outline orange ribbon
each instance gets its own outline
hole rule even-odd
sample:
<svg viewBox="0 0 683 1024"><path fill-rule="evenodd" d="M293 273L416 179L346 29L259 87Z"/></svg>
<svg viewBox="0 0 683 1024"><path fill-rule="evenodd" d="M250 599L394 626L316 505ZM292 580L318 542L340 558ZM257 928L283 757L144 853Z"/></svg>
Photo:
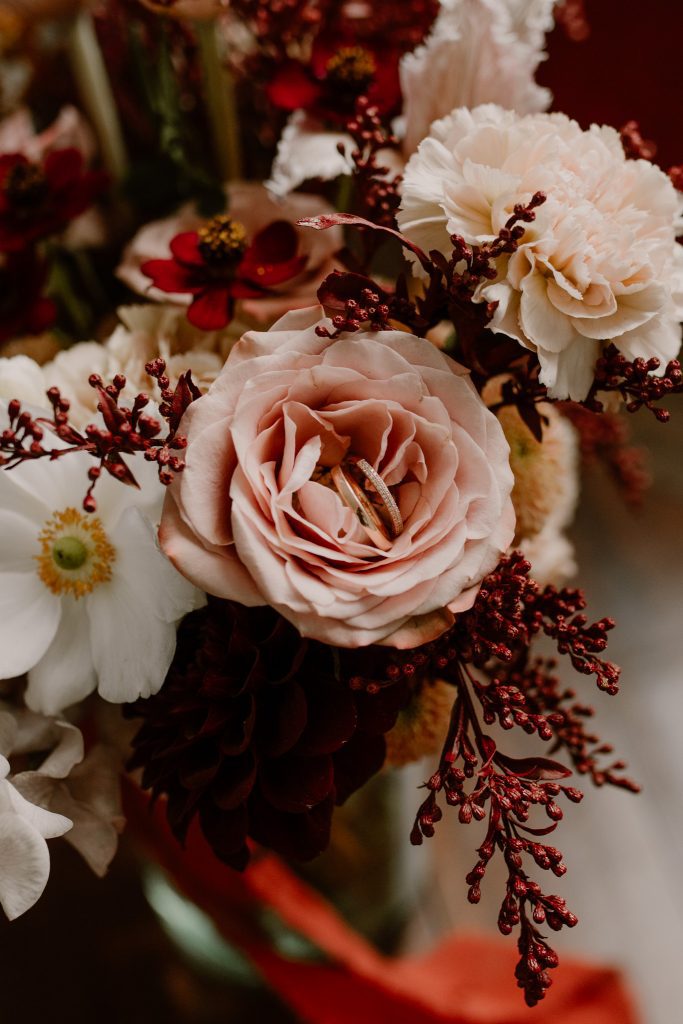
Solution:
<svg viewBox="0 0 683 1024"><path fill-rule="evenodd" d="M483 936L451 935L426 955L397 958L384 957L350 927L319 894L299 878L274 854L262 854L241 875L221 863L214 855L195 822L182 849L166 824L163 805L159 803L150 811L148 797L128 781L125 788L126 812L131 830L170 877L176 886L211 918L224 937L239 947L281 999L309 1024L427 1024L571 1024L636 1024L640 1021L618 972L563 958L553 986L543 1003L532 1011L526 1008L513 976L516 953L513 945ZM253 910L264 905L273 909L286 924L307 938L326 956L323 963L292 959L274 950L258 930Z"/></svg>

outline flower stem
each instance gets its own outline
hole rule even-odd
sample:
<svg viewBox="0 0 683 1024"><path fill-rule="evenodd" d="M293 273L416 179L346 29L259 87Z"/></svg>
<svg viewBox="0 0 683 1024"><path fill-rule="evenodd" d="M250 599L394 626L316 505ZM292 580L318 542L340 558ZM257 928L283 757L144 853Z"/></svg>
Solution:
<svg viewBox="0 0 683 1024"><path fill-rule="evenodd" d="M211 21L195 22L195 30L204 83L206 104L215 152L224 181L238 180L242 174L242 162L239 132L239 118L233 79L221 52L215 26Z"/></svg>
<svg viewBox="0 0 683 1024"><path fill-rule="evenodd" d="M69 39L69 50L72 69L83 105L97 135L103 162L114 181L121 180L126 172L128 160L120 122L114 97L101 50L98 42L92 15L84 9L74 20Z"/></svg>

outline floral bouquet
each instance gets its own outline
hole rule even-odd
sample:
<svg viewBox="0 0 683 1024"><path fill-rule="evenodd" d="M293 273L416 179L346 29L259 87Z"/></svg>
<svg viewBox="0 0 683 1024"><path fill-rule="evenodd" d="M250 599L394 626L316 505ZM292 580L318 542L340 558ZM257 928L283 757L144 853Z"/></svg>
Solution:
<svg viewBox="0 0 683 1024"><path fill-rule="evenodd" d="M567 533L577 503L580 463L602 461L627 501L636 503L648 480L641 453L629 444L627 420L640 409L666 423L665 398L683 391L679 352L683 314L682 171L661 171L637 125L583 127L560 112L546 113L553 97L534 80L554 20L579 44L588 29L579 3L532 0L419 0L403 5L332 0L107 0L92 11L1 6L0 239L0 396L0 603L1 747L0 902L11 919L32 907L48 881L48 839L64 835L99 874L107 871L123 824L119 787L147 793L177 845L176 858L197 835L231 879L272 852L289 862L309 861L327 849L334 811L385 767L428 759L407 842L423 844L446 811L477 835L466 899L478 904L492 860L505 864L498 927L517 942L516 981L530 1007L544 998L559 960L548 937L578 920L543 878L565 874L563 855L551 842L566 804L583 798L573 780L638 790L594 732L586 685L616 695L620 670L604 657L613 619L588 615ZM523 756L506 742L512 730L529 737Z"/></svg>

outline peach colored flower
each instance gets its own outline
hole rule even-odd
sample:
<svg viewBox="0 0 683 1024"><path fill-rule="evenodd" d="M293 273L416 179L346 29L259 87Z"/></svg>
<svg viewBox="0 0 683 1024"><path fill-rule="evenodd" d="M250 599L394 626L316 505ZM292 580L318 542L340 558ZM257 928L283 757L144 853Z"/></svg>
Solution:
<svg viewBox="0 0 683 1024"><path fill-rule="evenodd" d="M160 529L160 546L181 572L211 594L252 605L272 604L304 634L333 644L352 647L378 643L411 648L440 634L453 620L454 613L471 607L483 576L495 566L515 534L509 450L499 423L477 394L465 370L425 340L401 332L359 333L331 341L315 333L323 312L317 307L288 314L269 333L248 333L232 350L215 384L188 411L181 427L188 440L185 469L168 493ZM406 526L386 553L373 546L353 513L326 480L330 469L352 455L365 457L391 489Z"/></svg>
<svg viewBox="0 0 683 1024"><path fill-rule="evenodd" d="M91 374L96 373L108 381L118 374L126 376L125 398L130 401L143 391L158 403L161 399L157 386L145 372L145 364L159 357L165 359L167 372L173 388L184 371L191 370L194 381L201 391L206 391L221 370L230 347L240 336L233 331L234 324L224 331L200 331L188 323L181 307L157 304L139 304L120 308L117 312L121 323L103 344L94 341L78 343L58 353L54 359L43 367L44 388L56 386L70 403L70 421L80 429L97 420L98 393L87 383ZM0 396L3 388L3 365L0 359ZM6 361L12 364L4 370L4 376L8 377L14 362Z"/></svg>
<svg viewBox="0 0 683 1024"><path fill-rule="evenodd" d="M435 124L407 165L399 221L404 232L425 250L451 251L449 235L460 234L470 243L480 243L498 234L518 202L526 202L539 190L548 196L527 228L517 253L499 258L497 279L479 286L478 301L498 303L490 329L508 335L538 354L542 380L552 397L580 400L586 396L604 342L613 342L628 358L656 356L665 361L675 356L680 346L680 321L683 316L683 249L674 241L680 229L681 200L667 176L650 162L626 159L616 130L594 125L587 131L561 113L520 116L490 104L473 110L459 109Z"/></svg>
<svg viewBox="0 0 683 1024"><path fill-rule="evenodd" d="M510 448L510 464L515 480L512 496L516 517L515 545L520 545L523 538L532 538L548 527L564 530L573 520L579 493L579 464L578 441L576 430L565 416L552 404L544 402L538 405L538 413L544 420L542 440L538 441L524 422L517 407L513 405L505 405L495 410ZM481 394L489 408L500 401L504 375L489 380Z"/></svg>
<svg viewBox="0 0 683 1024"><path fill-rule="evenodd" d="M404 128L403 151L406 158L415 151L421 140L428 135L431 123L461 106L474 107L484 103L498 103L521 114L533 113L546 109L551 101L550 91L535 84L534 73L544 57L545 34L552 26L554 0L450 0L444 3L428 37L422 46L402 58L400 69L401 84L404 97Z"/></svg>
<svg viewBox="0 0 683 1024"><path fill-rule="evenodd" d="M275 290L278 294L262 298L241 300L237 305L237 318L254 326L268 326L290 309L309 306L316 301L316 292L322 280L334 267L333 255L343 244L342 230L335 228L326 232L313 232L299 228L300 251L309 257L303 273ZM170 258L170 241L181 232L194 231L205 222L192 204L186 204L172 216L146 225L139 231L125 251L116 274L134 291L156 301L188 305L192 296L168 294L152 287L149 279L140 269L141 265L150 260ZM278 200L258 183L230 183L226 213L245 227L248 240L273 221L284 220L294 223L304 217L333 212L331 207L318 197L302 193Z"/></svg>

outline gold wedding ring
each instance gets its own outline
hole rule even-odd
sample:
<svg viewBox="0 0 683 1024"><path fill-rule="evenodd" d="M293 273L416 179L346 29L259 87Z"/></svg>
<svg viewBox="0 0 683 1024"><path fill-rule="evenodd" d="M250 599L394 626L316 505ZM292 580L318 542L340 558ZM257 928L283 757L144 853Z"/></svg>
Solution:
<svg viewBox="0 0 683 1024"><path fill-rule="evenodd" d="M383 479L365 459L353 457L349 460L359 469L374 488L382 501L387 514L391 533L394 538L400 535L404 528L403 520L399 509L388 487Z"/></svg>
<svg viewBox="0 0 683 1024"><path fill-rule="evenodd" d="M339 464L331 469L330 474L333 482L340 496L346 505L353 511L366 534L379 550L386 551L391 549L392 543L387 533L385 525L361 486L351 476L346 474Z"/></svg>

